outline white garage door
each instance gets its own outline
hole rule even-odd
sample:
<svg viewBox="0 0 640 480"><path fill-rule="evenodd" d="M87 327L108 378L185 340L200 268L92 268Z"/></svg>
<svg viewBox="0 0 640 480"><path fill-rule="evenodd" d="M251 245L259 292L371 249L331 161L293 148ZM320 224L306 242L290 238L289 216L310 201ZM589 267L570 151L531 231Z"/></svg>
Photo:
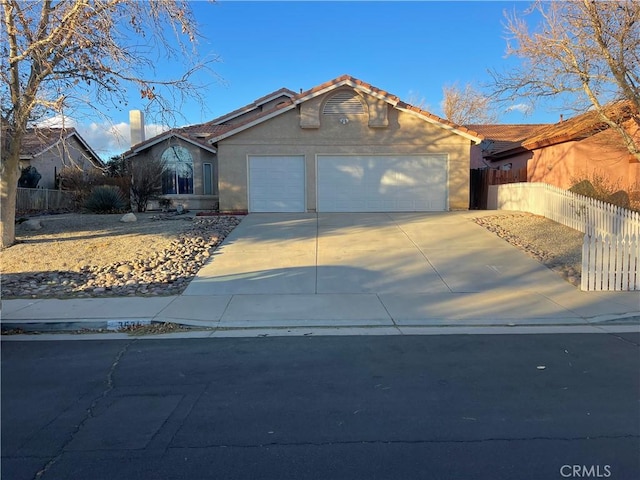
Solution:
<svg viewBox="0 0 640 480"><path fill-rule="evenodd" d="M305 207L304 195L305 189L304 156L249 156L249 212L305 212Z"/></svg>
<svg viewBox="0 0 640 480"><path fill-rule="evenodd" d="M318 186L318 212L371 212L394 211L447 211L447 155L423 155L421 156L317 156Z"/></svg>

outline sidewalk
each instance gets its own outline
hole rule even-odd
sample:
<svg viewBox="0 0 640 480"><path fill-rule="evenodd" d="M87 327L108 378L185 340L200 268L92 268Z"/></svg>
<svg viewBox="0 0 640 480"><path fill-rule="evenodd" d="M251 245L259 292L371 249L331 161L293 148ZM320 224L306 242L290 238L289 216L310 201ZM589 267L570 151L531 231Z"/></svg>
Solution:
<svg viewBox="0 0 640 480"><path fill-rule="evenodd" d="M85 329L105 329L114 331L129 323L171 322L208 330L197 336L210 336L212 331L229 335L255 335L268 331L272 334L289 334L302 331L333 334L362 333L369 329L369 334L412 334L461 332L484 329L494 333L523 331L640 332L640 299L637 292L586 292L565 290L556 296L521 290L504 290L470 293L396 294L242 295L228 295L70 299L2 300L2 321L3 328L20 328L26 331L67 331Z"/></svg>
<svg viewBox="0 0 640 480"><path fill-rule="evenodd" d="M180 296L21 300L2 300L2 327L36 331L57 330L104 329L116 331L128 323L171 322L208 330L197 335L254 335L272 331L278 334L318 332L337 334L351 332L383 334L442 333L447 329L457 332L501 329L531 331L567 329L595 332L615 328L619 331L640 331L640 292L582 292L526 254L469 220L469 212L420 214L251 214L234 230Z"/></svg>

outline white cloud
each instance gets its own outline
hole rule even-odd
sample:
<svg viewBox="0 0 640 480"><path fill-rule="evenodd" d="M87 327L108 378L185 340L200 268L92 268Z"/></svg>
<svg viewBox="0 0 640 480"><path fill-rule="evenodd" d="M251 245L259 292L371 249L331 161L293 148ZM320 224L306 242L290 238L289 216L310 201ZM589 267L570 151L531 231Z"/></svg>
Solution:
<svg viewBox="0 0 640 480"><path fill-rule="evenodd" d="M516 111L526 115L533 113L533 108L531 105L523 103L519 103L519 104L512 105L506 108L505 111L507 113Z"/></svg>
<svg viewBox="0 0 640 480"><path fill-rule="evenodd" d="M105 122L99 123L93 123L86 125L79 125L76 127L79 133L94 150L99 155L104 159L108 159L112 156L118 155L129 149L130 145L130 124L126 122L122 122L115 124ZM147 139L151 138L168 129L166 126L155 124L149 124L145 126L145 135Z"/></svg>

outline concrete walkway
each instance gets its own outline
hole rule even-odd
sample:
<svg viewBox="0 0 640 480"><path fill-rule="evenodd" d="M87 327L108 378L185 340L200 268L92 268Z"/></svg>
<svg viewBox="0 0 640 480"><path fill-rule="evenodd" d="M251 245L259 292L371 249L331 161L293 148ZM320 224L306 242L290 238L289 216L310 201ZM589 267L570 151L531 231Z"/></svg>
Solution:
<svg viewBox="0 0 640 480"><path fill-rule="evenodd" d="M215 329L219 332L274 329L298 330L373 329L378 334L434 332L433 327L514 328L562 327L593 328L623 331L640 331L640 292L582 292L539 263L471 221L473 217L487 212L454 212L427 214L255 214L247 216L218 249L181 296L146 298L139 297L56 300L3 300L2 324L8 326L39 329L116 328L124 322L167 321Z"/></svg>

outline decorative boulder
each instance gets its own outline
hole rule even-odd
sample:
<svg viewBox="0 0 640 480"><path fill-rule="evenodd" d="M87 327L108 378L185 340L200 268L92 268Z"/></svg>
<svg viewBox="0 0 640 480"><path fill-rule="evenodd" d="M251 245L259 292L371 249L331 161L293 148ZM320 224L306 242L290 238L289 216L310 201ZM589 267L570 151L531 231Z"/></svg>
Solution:
<svg viewBox="0 0 640 480"><path fill-rule="evenodd" d="M137 217L132 213L126 213L120 220L120 222L128 223L135 222L137 221Z"/></svg>
<svg viewBox="0 0 640 480"><path fill-rule="evenodd" d="M32 219L30 220L25 221L27 222L23 222L23 228L34 231L39 230L42 228L41 220L37 219Z"/></svg>

